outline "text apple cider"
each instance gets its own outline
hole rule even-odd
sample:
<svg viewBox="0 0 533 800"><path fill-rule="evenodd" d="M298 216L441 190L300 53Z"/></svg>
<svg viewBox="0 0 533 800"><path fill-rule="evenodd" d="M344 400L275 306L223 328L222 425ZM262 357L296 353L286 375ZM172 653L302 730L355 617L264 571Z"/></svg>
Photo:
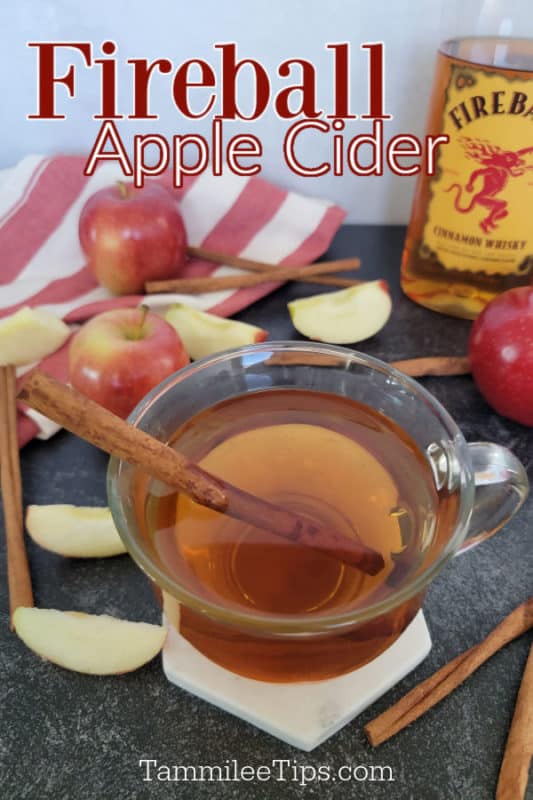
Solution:
<svg viewBox="0 0 533 800"><path fill-rule="evenodd" d="M376 576L367 575L315 550L292 543L208 509L154 481L142 484L135 501L146 539L163 570L199 599L216 604L227 617L222 624L205 614L167 601L166 610L181 632L199 651L224 667L256 679L282 681L319 679L341 674L374 658L395 640L415 614L421 598L413 598L372 621L339 634L331 631L322 637L302 638L272 637L261 632L261 622L292 619L319 623L331 614L349 613L385 599L427 564L441 531L448 528L456 506L454 495L436 492L429 463L404 431L374 410L348 399L324 393L290 389L260 391L232 398L198 414L177 431L173 441L181 452L215 474L262 497L303 513L351 538L359 538L384 556L385 568ZM231 623L235 611L256 614L257 626L245 630Z"/></svg>

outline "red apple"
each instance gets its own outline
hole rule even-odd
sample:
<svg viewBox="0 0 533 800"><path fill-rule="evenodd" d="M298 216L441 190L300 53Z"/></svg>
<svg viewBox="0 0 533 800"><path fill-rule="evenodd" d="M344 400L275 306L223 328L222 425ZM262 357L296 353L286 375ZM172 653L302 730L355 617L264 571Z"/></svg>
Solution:
<svg viewBox="0 0 533 800"><path fill-rule="evenodd" d="M117 309L99 314L86 323L74 337L69 350L69 379L75 388L121 417L126 417L140 400L155 386L166 377L189 363L189 358L175 329L163 319L143 308L131 309Z"/></svg>
<svg viewBox="0 0 533 800"><path fill-rule="evenodd" d="M172 195L163 186L153 183L141 189L120 182L97 192L88 199L81 212L79 223L79 239L90 266L100 284L117 294L142 293L145 281L177 277L185 262L186 234L183 222Z"/></svg>
<svg viewBox="0 0 533 800"><path fill-rule="evenodd" d="M533 285L506 291L489 303L474 323L470 334L469 347L472 374L479 389L489 404L499 413L525 425L533 426Z"/></svg>

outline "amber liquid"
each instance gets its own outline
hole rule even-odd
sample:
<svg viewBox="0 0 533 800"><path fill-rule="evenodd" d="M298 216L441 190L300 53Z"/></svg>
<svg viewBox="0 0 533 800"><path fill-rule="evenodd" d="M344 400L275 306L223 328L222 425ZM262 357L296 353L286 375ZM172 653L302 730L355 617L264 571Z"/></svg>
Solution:
<svg viewBox="0 0 533 800"><path fill-rule="evenodd" d="M178 431L173 440L178 448L211 472L248 491L308 515L348 537L357 538L383 553L386 569L372 577L333 558L205 508L159 484L150 484L144 503L147 536L164 569L199 598L217 604L226 613L227 625L187 608L167 608L184 636L205 655L227 668L257 679L285 681L323 678L348 671L376 656L400 634L420 606L420 596L378 619L338 635L298 638L273 636L259 626L246 629L232 620L232 611L252 613L262 624L278 618L317 622L333 614L346 613L386 598L427 563L455 507L453 497L437 495L430 467L412 440L397 426L368 407L334 395L291 389L259 391L233 398L198 414Z"/></svg>
<svg viewBox="0 0 533 800"><path fill-rule="evenodd" d="M478 315L489 301L504 290L529 283L532 277L530 268L522 274L488 274L482 270L470 271L464 268L468 261L461 265L461 269L444 268L439 261L438 253L428 251L422 241L431 189L431 176L421 175L418 180L402 258L402 288L411 299L431 309L456 316L472 319ZM474 43L468 38L447 43L437 57L436 71L431 95L426 134L436 136L442 132L445 99L453 68L460 65L466 71L483 67L497 68L498 72L512 83L502 83L502 95L508 95L514 81L524 79L533 89L533 41L524 39L506 40L504 64L499 61L499 39L487 37ZM464 136L484 137L484 128L474 125L464 129ZM480 217L488 213L490 207L479 207ZM523 196L523 202L530 204L531 192ZM527 106L533 106L533 92L530 91ZM526 233L531 238L532 229L530 224ZM526 131L526 145L531 143ZM471 165L474 170L477 165L472 160ZM520 239L525 231L518 231ZM476 187L481 185L479 178Z"/></svg>

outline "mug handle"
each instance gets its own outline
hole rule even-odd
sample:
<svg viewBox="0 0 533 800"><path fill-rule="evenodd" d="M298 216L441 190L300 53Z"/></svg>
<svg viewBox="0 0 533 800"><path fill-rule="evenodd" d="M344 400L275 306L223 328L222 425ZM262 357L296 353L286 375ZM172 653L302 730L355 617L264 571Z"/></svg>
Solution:
<svg viewBox="0 0 533 800"><path fill-rule="evenodd" d="M474 503L469 523L467 538L457 552L463 553L489 538L511 519L523 504L529 492L529 481L524 466L509 449L494 443L484 442L475 442L468 445L474 475L475 489Z"/></svg>

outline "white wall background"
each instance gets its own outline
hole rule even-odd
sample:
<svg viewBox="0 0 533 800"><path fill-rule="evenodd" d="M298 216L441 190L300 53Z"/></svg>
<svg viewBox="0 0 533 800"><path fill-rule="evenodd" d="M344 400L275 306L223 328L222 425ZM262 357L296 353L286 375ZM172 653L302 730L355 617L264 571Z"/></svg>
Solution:
<svg viewBox="0 0 533 800"><path fill-rule="evenodd" d="M65 121L28 121L25 116L36 111L36 52L26 46L26 41L92 41L99 58L99 44L110 37L118 42L120 112L128 114L131 108L131 80L127 57L169 57L176 66L187 58L202 57L210 62L218 74L219 53L211 48L215 42L237 41L240 57L257 57L272 75L274 88L285 85L275 78L278 63L290 57L304 57L314 62L319 73L318 99L321 106L331 110L332 54L324 49L325 42L351 41L352 48L352 102L355 113L366 112L366 51L359 51L359 43L382 40L386 43L386 108L395 118L385 126L386 139L401 131L423 135L436 47L442 39L452 35L496 31L503 15L514 14L514 34L533 36L533 11L531 0L231 0L10 0L2 0L0 11L0 80L2 116L0 123L0 168L8 167L29 153L89 152L101 123L91 118L99 109L99 69L84 70L81 58L71 52L57 61L59 71L71 60L76 64L76 101L69 100L62 86L57 89L58 110L68 115ZM288 124L269 112L252 124L224 123L228 134L247 130L263 140L262 175L290 188L332 199L347 209L349 221L378 223L407 221L414 180L385 173L382 177L328 176L312 179L298 178L283 162L281 146ZM128 144L133 133L159 132L168 137L178 133L193 132L209 133L211 119L193 123L180 117L171 100L171 76L155 75L151 85L152 109L161 116L156 122L119 121L119 131ZM331 138L320 133L308 135L304 149L297 151L316 164L331 158ZM248 88L245 78L239 87L245 102ZM358 121L353 134L366 130Z"/></svg>

